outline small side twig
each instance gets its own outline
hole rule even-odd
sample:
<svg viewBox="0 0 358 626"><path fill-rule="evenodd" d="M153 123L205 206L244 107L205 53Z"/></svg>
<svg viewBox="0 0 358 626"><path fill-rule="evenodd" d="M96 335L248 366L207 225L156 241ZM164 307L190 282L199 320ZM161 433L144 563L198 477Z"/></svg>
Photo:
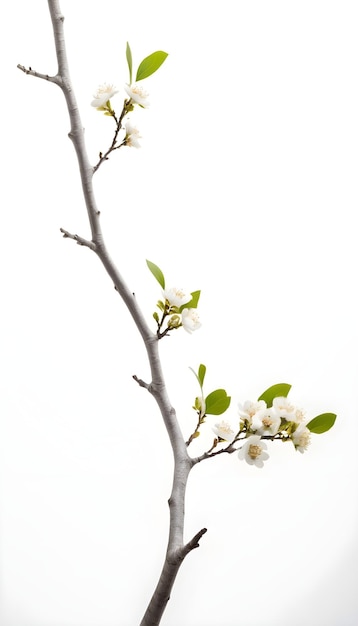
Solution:
<svg viewBox="0 0 358 626"><path fill-rule="evenodd" d="M43 74L38 72L34 70L30 67L26 68L26 67L20 64L17 64L17 68L19 69L26 74L29 75L57 84L59 84L60 80L58 76L50 76L47 74Z"/></svg>
<svg viewBox="0 0 358 626"><path fill-rule="evenodd" d="M62 233L64 238L69 238L75 240L78 245L85 246L89 248L94 251L96 251L96 244L92 241L87 240L75 234L72 234L62 228L60 228L60 232Z"/></svg>
<svg viewBox="0 0 358 626"><path fill-rule="evenodd" d="M141 379L136 376L137 375L132 375L133 379L137 382L139 386L144 388L148 390L149 392L150 388L150 385Z"/></svg>
<svg viewBox="0 0 358 626"><path fill-rule="evenodd" d="M207 532L207 528L203 528L186 544L182 547L183 558L191 551L199 547L199 542L203 535Z"/></svg>
<svg viewBox="0 0 358 626"><path fill-rule="evenodd" d="M198 421L195 429L188 439L185 444L188 447L191 443L198 435L197 433L199 433L200 426L204 423L206 415L202 415L201 411L198 411Z"/></svg>
<svg viewBox="0 0 358 626"><path fill-rule="evenodd" d="M111 152L120 148L126 144L125 140L118 145L117 144L117 140L119 132L122 128L122 123L123 119L128 112L130 103L130 100L125 100L122 111L119 118L117 120L114 110L112 116L116 123L116 128L112 142L110 146L105 153L100 152L99 156L99 160L93 168L93 174L97 171L101 164L108 159Z"/></svg>
<svg viewBox="0 0 358 626"><path fill-rule="evenodd" d="M212 450L216 447L217 443L217 440L214 440L214 443L212 447L206 452L197 457L193 458L192 457L192 462L193 466L199 463L204 460L211 458L213 458L219 455L227 453L227 454L231 454L239 449L235 448L232 443L230 444L226 447L216 451L217 452L212 452Z"/></svg>

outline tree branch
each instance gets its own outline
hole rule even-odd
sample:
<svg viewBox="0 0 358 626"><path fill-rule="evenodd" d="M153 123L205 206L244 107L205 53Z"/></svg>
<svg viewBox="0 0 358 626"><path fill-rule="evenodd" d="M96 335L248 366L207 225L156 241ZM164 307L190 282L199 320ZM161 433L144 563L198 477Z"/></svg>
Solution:
<svg viewBox="0 0 358 626"><path fill-rule="evenodd" d="M138 305L133 293L129 289L112 260L105 245L100 223L100 213L97 208L93 186L93 175L102 161L94 167L90 164L87 154L82 123L70 76L67 58L63 25L64 18L61 12L58 0L47 0L52 22L58 67L57 75L52 77L18 66L25 73L53 82L61 88L66 101L71 127L69 135L77 155L83 192L92 236L91 241L70 233L62 228L63 237L75 240L79 245L87 247L95 252L124 302L141 335L147 352L152 378L149 384L134 376L139 385L147 388L156 401L161 413L170 441L174 458L174 470L172 490L169 502L170 520L168 546L162 573L155 591L142 621L142 626L155 626L159 624L180 566L186 555L198 545L199 540L207 529L203 529L190 541L184 545L183 539L184 527L184 505L187 480L194 463L188 454L175 412L168 397L158 349L158 336L151 331Z"/></svg>
<svg viewBox="0 0 358 626"><path fill-rule="evenodd" d="M192 540L175 553L167 555L158 583L150 603L142 620L139 626L157 626L160 622L165 609L170 598L170 594L178 572L181 565L186 555L191 551L199 546L199 542L202 536L207 532L207 528L203 528L194 536Z"/></svg>

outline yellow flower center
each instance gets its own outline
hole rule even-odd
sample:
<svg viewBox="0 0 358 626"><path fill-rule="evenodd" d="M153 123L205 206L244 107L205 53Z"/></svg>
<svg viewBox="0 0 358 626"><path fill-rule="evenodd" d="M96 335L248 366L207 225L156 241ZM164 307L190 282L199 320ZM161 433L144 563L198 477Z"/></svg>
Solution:
<svg viewBox="0 0 358 626"><path fill-rule="evenodd" d="M310 441L310 433L308 432L302 432L298 439L298 445L305 448L309 445Z"/></svg>
<svg viewBox="0 0 358 626"><path fill-rule="evenodd" d="M249 447L248 453L251 459L253 459L253 460L259 457L262 451L262 450L261 446L252 444Z"/></svg>
<svg viewBox="0 0 358 626"><path fill-rule="evenodd" d="M262 418L262 423L265 427L269 428L273 423L273 421L269 416Z"/></svg>
<svg viewBox="0 0 358 626"><path fill-rule="evenodd" d="M285 403L278 405L278 409L281 410L289 412L292 412L294 410L294 406L290 404L288 403L289 402Z"/></svg>
<svg viewBox="0 0 358 626"><path fill-rule="evenodd" d="M113 92L114 92L114 86L109 84L104 84L99 87L97 91L97 97L99 97L102 95L109 94Z"/></svg>
<svg viewBox="0 0 358 626"><path fill-rule="evenodd" d="M148 93L144 91L144 89L139 86L133 86L132 88L132 92L142 98L144 98L148 97Z"/></svg>

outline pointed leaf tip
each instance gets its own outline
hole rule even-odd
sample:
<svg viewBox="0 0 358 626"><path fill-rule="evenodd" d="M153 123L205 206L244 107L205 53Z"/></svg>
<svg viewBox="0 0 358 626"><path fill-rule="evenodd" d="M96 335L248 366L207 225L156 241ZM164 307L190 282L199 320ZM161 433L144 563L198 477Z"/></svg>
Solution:
<svg viewBox="0 0 358 626"><path fill-rule="evenodd" d="M190 309L197 308L201 292L200 290L192 292L191 293L192 299L188 302L180 307L180 312L181 312L186 308Z"/></svg>
<svg viewBox="0 0 358 626"><path fill-rule="evenodd" d="M318 415L314 418L307 424L307 428L313 433L317 434L321 434L328 431L334 425L336 418L336 414L330 413L326 413Z"/></svg>
<svg viewBox="0 0 358 626"><path fill-rule="evenodd" d="M200 364L198 371L198 379L200 383L201 387L203 387L204 380L206 372L206 366L202 364Z"/></svg>
<svg viewBox="0 0 358 626"><path fill-rule="evenodd" d="M206 366L202 364L201 363L198 369L198 373L196 373L194 369L191 367L188 368L193 372L193 373L196 378L197 379L201 389L203 388L203 385L206 372Z"/></svg>
<svg viewBox="0 0 358 626"><path fill-rule="evenodd" d="M144 79L156 72L163 63L167 57L168 53L161 51L157 51L143 59L138 68L136 76L136 82Z"/></svg>

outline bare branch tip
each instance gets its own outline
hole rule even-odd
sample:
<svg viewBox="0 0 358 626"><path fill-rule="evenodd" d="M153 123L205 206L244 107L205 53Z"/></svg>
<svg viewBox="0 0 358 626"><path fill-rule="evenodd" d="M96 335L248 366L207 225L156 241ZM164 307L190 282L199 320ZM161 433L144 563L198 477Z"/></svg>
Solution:
<svg viewBox="0 0 358 626"><path fill-rule="evenodd" d="M43 74L33 70L30 65L28 68L20 64L17 64L17 68L19 69L27 75L29 75L51 82L56 83L58 82L57 77L52 77L47 74Z"/></svg>
<svg viewBox="0 0 358 626"><path fill-rule="evenodd" d="M203 535L207 532L207 528L203 528L183 547L183 551L184 557L190 552L194 549L198 548L200 546L199 542Z"/></svg>
<svg viewBox="0 0 358 626"><path fill-rule="evenodd" d="M132 378L137 382L139 386L143 387L149 391L150 385L146 383L141 379L139 378L135 375L133 375Z"/></svg>

